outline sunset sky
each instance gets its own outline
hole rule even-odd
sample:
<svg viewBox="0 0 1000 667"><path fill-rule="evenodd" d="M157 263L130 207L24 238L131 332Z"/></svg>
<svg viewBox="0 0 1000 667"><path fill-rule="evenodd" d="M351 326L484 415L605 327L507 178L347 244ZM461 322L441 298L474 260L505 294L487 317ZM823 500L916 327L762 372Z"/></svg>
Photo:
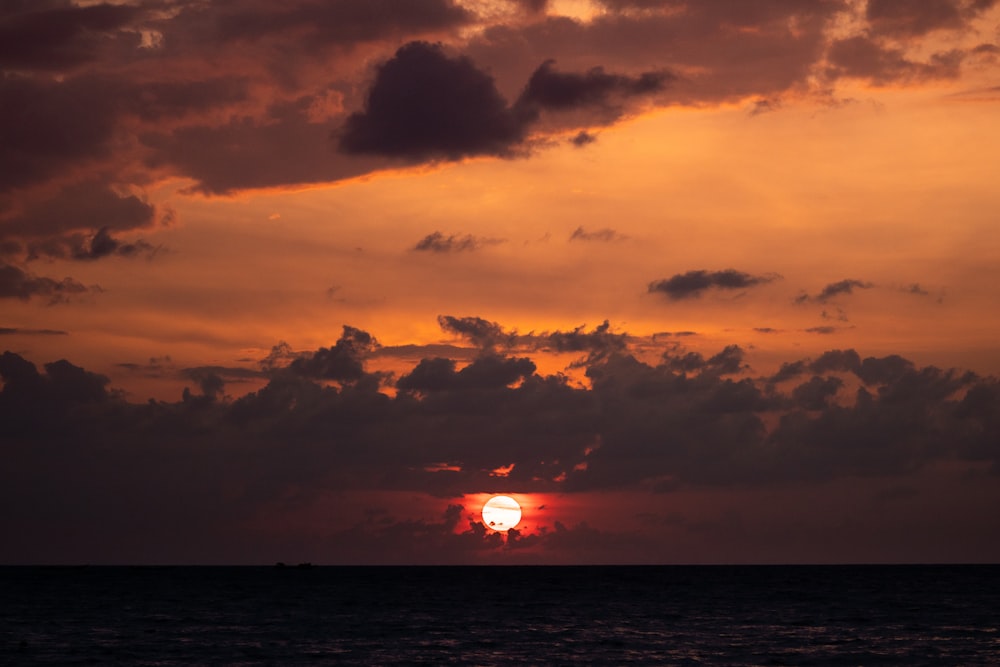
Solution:
<svg viewBox="0 0 1000 667"><path fill-rule="evenodd" d="M0 563L586 563L999 562L1000 543L1000 2L985 0L163 0L105 3L77 0L8 0L0 4L0 346ZM478 512L493 492L518 499L524 519L506 535L486 530Z"/></svg>

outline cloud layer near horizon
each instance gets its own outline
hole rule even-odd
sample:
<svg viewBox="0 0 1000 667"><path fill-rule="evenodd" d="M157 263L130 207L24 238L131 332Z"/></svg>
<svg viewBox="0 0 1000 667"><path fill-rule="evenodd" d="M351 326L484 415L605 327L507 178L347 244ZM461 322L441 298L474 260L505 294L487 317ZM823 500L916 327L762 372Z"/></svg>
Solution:
<svg viewBox="0 0 1000 667"><path fill-rule="evenodd" d="M754 377L735 345L710 358L669 349L656 365L639 361L625 345L626 334L610 334L606 323L595 330L518 335L482 318L441 317L441 325L477 343L472 362L429 356L398 377L365 371L365 363L380 346L371 334L348 326L335 345L304 354L278 350L259 365L264 387L235 399L226 397L223 368L184 371L197 385L177 402L130 403L108 386L108 379L63 360L45 364L43 371L16 353L0 355L0 397L5 461L0 500L7 509L1 526L6 534L22 533L36 522L51 531L86 530L94 522L125 526L140 515L182 535L219 529L226 522L251 522L293 496L302 504L330 493L407 491L454 499L502 484L523 493L568 493L621 490L657 493L702 488L737 489L905 475L949 460L988 465L993 476L1000 472L1000 382L995 378L916 365L900 356L862 358L855 350L833 350L817 357L787 362L775 375ZM544 348L585 353L586 386L575 385L562 375L540 375L529 355ZM476 526L464 531L453 512L442 525L441 539L464 540L484 551L505 546ZM0 558L16 560L43 542L29 539L7 545ZM537 531L513 539L556 539ZM563 526L559 539L569 539L571 530Z"/></svg>

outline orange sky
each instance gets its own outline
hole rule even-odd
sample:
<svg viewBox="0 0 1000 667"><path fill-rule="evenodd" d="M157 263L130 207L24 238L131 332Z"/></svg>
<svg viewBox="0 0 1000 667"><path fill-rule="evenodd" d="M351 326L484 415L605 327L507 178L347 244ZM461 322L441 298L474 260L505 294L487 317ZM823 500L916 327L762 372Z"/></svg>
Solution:
<svg viewBox="0 0 1000 667"><path fill-rule="evenodd" d="M47 520L25 510L0 523L5 530L36 528L0 552L0 561L355 562L755 562L1000 559L997 519L980 511L997 496L1000 329L1000 157L1000 5L969 0L733 3L726 0L385 1L382 13L350 2L147 3L46 1L0 9L2 88L0 198L0 342L6 350L0 410L24 420L4 434L31 484L8 484L4 504L52 503ZM498 546L469 525L491 491L544 499L546 510L526 512L521 545ZM75 446L94 478L82 481L41 455ZM124 506L144 506L163 523L137 537ZM106 551L72 532L101 522ZM130 479L109 499L95 491L105 476ZM822 362L830 350L856 350L858 361ZM170 545L215 532L202 551ZM921 543L889 525L937 536ZM78 374L44 366L64 358ZM511 464L515 473L500 479L489 471ZM750 391L733 408L721 396ZM192 478L190 496L174 482Z"/></svg>

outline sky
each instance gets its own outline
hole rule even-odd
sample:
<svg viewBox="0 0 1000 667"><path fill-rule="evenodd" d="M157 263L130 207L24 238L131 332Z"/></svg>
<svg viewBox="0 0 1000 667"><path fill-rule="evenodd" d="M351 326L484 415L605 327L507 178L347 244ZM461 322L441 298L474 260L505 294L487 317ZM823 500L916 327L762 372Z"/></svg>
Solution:
<svg viewBox="0 0 1000 667"><path fill-rule="evenodd" d="M0 563L388 564L1000 562L1000 15L997 0L162 0L125 2L8 0L0 5L0 372ZM501 534L482 525L480 508L493 493L511 496L523 507L519 526Z"/></svg>

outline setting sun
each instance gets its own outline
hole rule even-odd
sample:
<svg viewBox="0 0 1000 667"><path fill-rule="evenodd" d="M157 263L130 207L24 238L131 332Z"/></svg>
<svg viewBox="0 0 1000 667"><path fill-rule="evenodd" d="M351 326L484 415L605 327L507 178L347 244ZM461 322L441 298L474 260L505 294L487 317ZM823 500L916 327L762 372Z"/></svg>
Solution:
<svg viewBox="0 0 1000 667"><path fill-rule="evenodd" d="M517 526L522 517L522 511L520 505L510 496L498 495L490 498L484 505L482 511L482 521L488 528L500 532L506 531Z"/></svg>

